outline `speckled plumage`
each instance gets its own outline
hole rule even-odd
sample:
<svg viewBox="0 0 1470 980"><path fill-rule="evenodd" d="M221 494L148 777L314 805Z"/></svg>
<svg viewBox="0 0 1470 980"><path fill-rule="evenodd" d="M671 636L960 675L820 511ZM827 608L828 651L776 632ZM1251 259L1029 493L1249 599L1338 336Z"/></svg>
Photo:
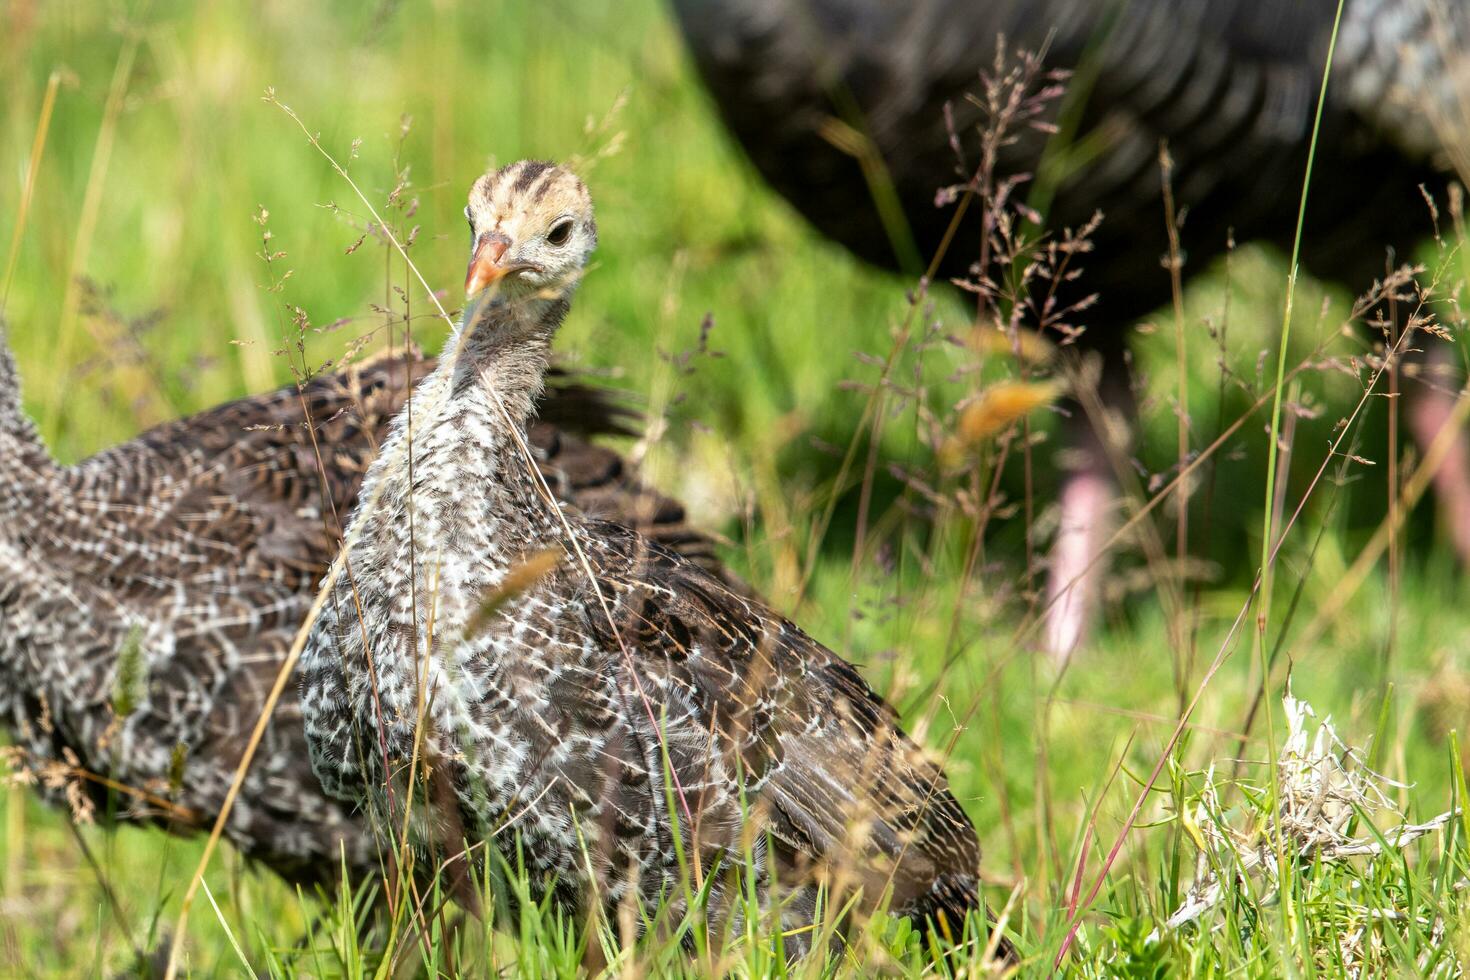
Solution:
<svg viewBox="0 0 1470 980"><path fill-rule="evenodd" d="M54 463L22 411L13 361L0 342L0 716L32 772L65 769L72 803L125 819L159 821L181 831L212 826L258 712L339 542L333 511L345 520L384 428L434 362L394 355L261 396L249 398L168 424L67 468ZM294 880L328 880L340 868L339 845L355 875L378 868L378 849L367 824L348 806L323 794L307 763L299 700L292 684L276 712L228 822L227 836L242 852ZM596 391L569 382L551 390L545 402L563 427L541 422L532 432L548 479L561 495L589 512L644 523L675 546L708 558L706 543L684 527L678 505L640 487L614 452L584 442L575 432L618 431L626 416ZM105 785L77 770L129 787L107 803ZM315 421L325 483L304 419Z"/></svg>
<svg viewBox="0 0 1470 980"><path fill-rule="evenodd" d="M681 833L689 861L706 870L740 864L743 843L751 843L762 889L778 880L783 921L793 928L812 921L818 882L847 871L871 904L891 885L892 909L924 920L943 910L952 925L979 904L977 835L939 770L899 729L893 714L850 665L784 619L634 530L561 511L546 499L516 447L515 433L527 424L551 340L595 240L586 189L567 171L539 169L549 193L518 164L482 178L470 199L477 258L485 241L509 241L498 263L524 266L449 343L438 367L414 395L411 437L405 415L396 420L348 531L348 564L312 633L302 663L305 717L313 762L327 790L398 824L413 759L452 791L419 808L415 843L435 850L488 840L514 860L522 847L536 894L549 892L575 916L628 899L682 901L674 834ZM558 563L513 596L500 596L508 577L549 551ZM566 214L577 223L562 254L544 241ZM723 880L713 891L711 915L737 914ZM480 614L488 596L503 600L488 619ZM797 931L787 945L798 952L810 936Z"/></svg>

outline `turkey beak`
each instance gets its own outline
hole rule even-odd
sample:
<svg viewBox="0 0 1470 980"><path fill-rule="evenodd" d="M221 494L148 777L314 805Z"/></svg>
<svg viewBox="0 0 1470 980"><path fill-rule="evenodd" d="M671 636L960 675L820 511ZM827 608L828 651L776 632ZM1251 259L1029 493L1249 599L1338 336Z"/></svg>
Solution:
<svg viewBox="0 0 1470 980"><path fill-rule="evenodd" d="M472 297L488 286L498 282L510 273L519 270L519 265L502 265L501 260L512 242L503 232L493 231L481 236L477 242L468 267L465 285L466 294Z"/></svg>

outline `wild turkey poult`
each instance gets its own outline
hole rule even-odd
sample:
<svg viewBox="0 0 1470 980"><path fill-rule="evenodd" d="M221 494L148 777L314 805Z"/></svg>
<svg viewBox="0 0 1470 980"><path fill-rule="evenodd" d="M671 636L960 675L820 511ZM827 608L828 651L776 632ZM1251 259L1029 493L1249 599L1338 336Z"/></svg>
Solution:
<svg viewBox="0 0 1470 980"><path fill-rule="evenodd" d="M0 700L0 718L14 737L26 772L48 774L49 789L101 817L158 822L180 832L212 826L264 701L339 542L335 515L347 516L385 428L433 362L397 354L172 422L67 468L54 462L22 410L14 364L0 328ZM283 696L226 827L227 837L245 854L295 882L329 881L339 874L343 861L358 879L379 870L379 849L369 826L348 807L324 795L308 764L295 684ZM590 513L639 524L670 546L709 560L708 542L688 530L678 505L640 486L613 451L585 442L579 434L620 431L627 417L598 391L562 379L544 397L544 420L530 434L547 480L564 499Z"/></svg>
<svg viewBox="0 0 1470 980"><path fill-rule="evenodd" d="M891 885L891 910L925 921L943 912L957 935L966 912L979 909L977 835L939 770L899 729L893 713L848 664L790 623L632 529L562 511L547 499L517 446L541 386L551 343L597 239L590 197L574 174L550 164L525 161L485 175L471 189L467 211L475 241L466 290L494 287L472 307L405 414L396 419L347 532L347 562L302 657L303 705L313 764L327 790L401 827L404 805L429 808L410 823L416 846L441 854L488 841L515 867L523 856L532 888L583 922L595 894L612 913L626 900L682 909L681 856L695 869L740 868L749 843L764 903L778 900L792 955L809 942L821 881L861 884L869 906ZM711 885L711 920L740 915L741 895L721 876ZM406 801L404 790L424 779L432 802ZM516 571L542 565L539 579Z"/></svg>

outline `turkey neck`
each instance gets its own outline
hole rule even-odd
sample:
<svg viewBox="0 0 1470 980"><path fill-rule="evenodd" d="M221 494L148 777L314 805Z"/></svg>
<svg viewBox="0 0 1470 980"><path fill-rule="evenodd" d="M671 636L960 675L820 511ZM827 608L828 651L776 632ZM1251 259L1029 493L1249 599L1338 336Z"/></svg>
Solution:
<svg viewBox="0 0 1470 980"><path fill-rule="evenodd" d="M4 327L0 322L0 538L30 550L40 559L61 556L70 568L108 569L152 547L153 537L140 531L139 524L157 532L157 525L144 519L139 509L149 498L149 470L139 469L120 475L109 463L124 457L103 453L90 460L101 465L91 466L86 462L67 468L56 463L22 405L20 380ZM127 505L121 508L110 506L117 501Z"/></svg>
<svg viewBox="0 0 1470 980"><path fill-rule="evenodd" d="M389 595L407 595L404 572L410 569L419 600L438 595L439 626L452 628L471 610L477 591L493 586L524 554L557 539L557 511L542 499L532 460L520 450L537 395L541 392L553 334L568 310L566 298L519 304L492 299L473 326L463 325L449 337L437 367L416 390L369 471L360 497L363 509L353 523L364 524L352 549L352 576ZM420 600L417 605L421 617L429 605Z"/></svg>
<svg viewBox="0 0 1470 980"><path fill-rule="evenodd" d="M0 532L10 536L45 523L59 511L65 509L60 498L64 490L57 465L41 441L33 423L25 414L22 405L19 378L3 325L0 323L0 526Z"/></svg>
<svg viewBox="0 0 1470 980"><path fill-rule="evenodd" d="M553 336L570 308L568 298L520 302L496 298L474 313L478 322L472 327L462 326L448 339L437 374L446 370L451 379L450 403L480 400L499 418L501 435L508 435L510 426L523 433L534 411L534 403L543 390ZM504 413L495 406L497 396Z"/></svg>
<svg viewBox="0 0 1470 980"><path fill-rule="evenodd" d="M474 325L462 324L449 336L437 367L415 393L395 424L393 433L373 468L406 489L411 468L414 490L426 486L472 502L480 491L515 491L533 487L533 462L519 451L536 402L543 389L553 335L570 307L566 299L515 302L496 297L477 312ZM540 513L546 508L537 495L533 501L502 501L527 504Z"/></svg>

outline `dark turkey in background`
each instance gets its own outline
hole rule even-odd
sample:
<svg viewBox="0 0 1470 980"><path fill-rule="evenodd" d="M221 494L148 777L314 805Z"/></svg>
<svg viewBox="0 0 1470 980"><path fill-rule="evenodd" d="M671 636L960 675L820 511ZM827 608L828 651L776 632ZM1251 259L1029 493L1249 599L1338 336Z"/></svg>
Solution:
<svg viewBox="0 0 1470 980"><path fill-rule="evenodd" d="M1103 212L1076 296L1096 292L1099 300L1077 318L1087 327L1080 344L1103 355L1102 400L1131 414L1125 345L1129 324L1171 302L1170 275L1160 260L1169 253L1159 155L1163 141L1171 157L1186 275L1207 268L1234 241L1264 240L1290 252L1312 127L1338 4L1311 0L673 0L688 47L723 118L762 176L820 231L872 263L916 273L936 253L954 210L935 206L936 190L958 179L944 108L950 105L956 133L972 135L985 120L966 94L979 92L979 75L993 64L998 45L1040 53L1045 68L1071 70L1069 100L1083 99L1075 130L1055 137L1028 131L1001 152L999 174L1038 174L1045 152L1065 165L1043 217L1053 234ZM1347 0L1317 146L1301 253L1304 270L1358 294L1434 230L1421 185L1443 204L1450 159L1467 114L1456 92L1457 59L1470 17L1462 0ZM1046 643L1062 656L1084 635L1097 587L1081 571L1104 540L1113 478L1089 426L1073 425L1083 461L1061 479L1062 521L1051 568L1053 597L1076 577L1082 584L1055 604ZM896 194L908 230L889 234L860 159L828 138L834 118L866 136ZM1460 445L1435 480L1460 559L1470 561L1470 457ZM1404 409L1421 450L1445 417L1450 396L1407 381ZM980 237L977 216L967 216L938 271L940 278L966 276ZM1202 336L1192 347L1200 356L1216 357Z"/></svg>

